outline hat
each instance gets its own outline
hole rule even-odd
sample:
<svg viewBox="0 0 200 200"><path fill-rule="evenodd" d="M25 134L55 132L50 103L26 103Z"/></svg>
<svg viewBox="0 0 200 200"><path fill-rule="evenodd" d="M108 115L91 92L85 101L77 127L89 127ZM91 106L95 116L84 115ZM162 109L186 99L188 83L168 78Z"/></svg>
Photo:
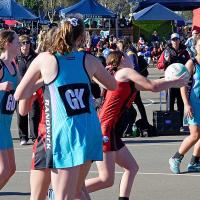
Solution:
<svg viewBox="0 0 200 200"><path fill-rule="evenodd" d="M180 37L178 33L175 33L171 34L171 40L175 38L181 39L180 38Z"/></svg>

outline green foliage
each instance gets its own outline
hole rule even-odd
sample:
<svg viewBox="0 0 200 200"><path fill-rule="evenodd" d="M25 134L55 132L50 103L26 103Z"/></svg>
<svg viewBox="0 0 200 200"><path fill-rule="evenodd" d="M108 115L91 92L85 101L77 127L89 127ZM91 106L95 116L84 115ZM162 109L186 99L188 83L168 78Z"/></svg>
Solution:
<svg viewBox="0 0 200 200"><path fill-rule="evenodd" d="M191 11L184 11L182 12L182 16L183 16L185 20L191 20L193 16L193 12Z"/></svg>
<svg viewBox="0 0 200 200"><path fill-rule="evenodd" d="M110 9L114 12L120 14L124 16L126 16L129 14L131 7L135 4L129 3L128 2L130 1L126 0L117 0L113 1L103 0L98 0L99 3L106 7Z"/></svg>
<svg viewBox="0 0 200 200"><path fill-rule="evenodd" d="M134 38L134 42L137 42L139 37L142 36L145 40L146 41L151 41L152 33L156 30L160 36L160 38L163 42L164 41L169 38L170 33L171 35L172 30L172 26L170 21L134 21L133 23L133 27L134 33L133 31Z"/></svg>

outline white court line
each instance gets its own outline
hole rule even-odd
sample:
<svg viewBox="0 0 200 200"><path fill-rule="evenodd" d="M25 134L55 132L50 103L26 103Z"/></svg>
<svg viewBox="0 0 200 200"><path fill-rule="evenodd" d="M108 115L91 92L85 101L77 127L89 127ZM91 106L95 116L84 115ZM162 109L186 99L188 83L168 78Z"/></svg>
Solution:
<svg viewBox="0 0 200 200"><path fill-rule="evenodd" d="M33 148L31 144L29 147L24 147L14 148L14 150L18 150L31 149Z"/></svg>
<svg viewBox="0 0 200 200"><path fill-rule="evenodd" d="M148 144L150 143L140 144L126 144L126 146L142 147L145 146L171 146L180 145L181 141L176 143L179 143L177 144L174 143L170 144L172 143L162 144L154 143Z"/></svg>
<svg viewBox="0 0 200 200"><path fill-rule="evenodd" d="M153 100L149 99L144 99L146 100L152 102L148 104L144 104L145 107L147 107L155 103Z"/></svg>
<svg viewBox="0 0 200 200"><path fill-rule="evenodd" d="M153 173L148 172L150 173L140 172L136 174L139 175L155 175L170 176L177 176L192 177L200 177L200 174L180 174L164 173L156 173L152 172ZM16 173L30 173L30 171L16 171ZM98 174L98 171L89 171L89 173L96 174ZM118 171L116 172L114 173L116 174L123 174L123 172Z"/></svg>

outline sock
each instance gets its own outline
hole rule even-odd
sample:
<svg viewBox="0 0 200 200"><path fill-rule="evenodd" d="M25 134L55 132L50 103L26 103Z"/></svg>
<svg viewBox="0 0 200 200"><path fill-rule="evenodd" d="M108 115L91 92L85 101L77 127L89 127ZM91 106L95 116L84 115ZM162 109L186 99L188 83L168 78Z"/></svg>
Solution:
<svg viewBox="0 0 200 200"><path fill-rule="evenodd" d="M194 165L193 164L199 163L199 160L200 158L196 156L192 155L192 157L190 163L190 164Z"/></svg>
<svg viewBox="0 0 200 200"><path fill-rule="evenodd" d="M129 200L129 197L119 197L119 200Z"/></svg>
<svg viewBox="0 0 200 200"><path fill-rule="evenodd" d="M177 151L173 157L174 158L176 158L182 160L184 156L185 155L183 155L178 152Z"/></svg>

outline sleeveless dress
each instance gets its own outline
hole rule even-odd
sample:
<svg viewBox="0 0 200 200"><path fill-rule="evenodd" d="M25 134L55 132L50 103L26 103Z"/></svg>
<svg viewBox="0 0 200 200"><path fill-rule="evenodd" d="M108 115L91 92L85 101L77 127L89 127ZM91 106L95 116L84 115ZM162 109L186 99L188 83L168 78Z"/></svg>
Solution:
<svg viewBox="0 0 200 200"><path fill-rule="evenodd" d="M190 125L200 125L200 66L199 64L195 64L195 73L193 75L193 82L190 94L190 96L189 100L192 107L193 113L193 118L186 118L186 123L188 123Z"/></svg>
<svg viewBox="0 0 200 200"><path fill-rule="evenodd" d="M121 82L117 81L117 89L113 91L107 91L106 94L105 99L99 111L99 119L100 119L103 136L103 151L105 152L112 151L116 151L120 149L124 146L124 142L121 139L121 134L118 134L116 128L117 124L119 121L121 116L125 110L131 106L135 98L137 91L133 82L129 81L130 82Z"/></svg>
<svg viewBox="0 0 200 200"><path fill-rule="evenodd" d="M90 79L85 68L85 52L74 52L62 55L58 53L55 55L58 65L58 73L55 79L49 84L45 85L44 98L45 115L46 125L46 145L47 167L52 168L67 168L83 164L89 160L95 161L103 159L102 144L102 137L100 124L95 109L92 97L90 83L91 85Z"/></svg>
<svg viewBox="0 0 200 200"><path fill-rule="evenodd" d="M13 66L15 71L14 75L11 75L8 70L4 63L0 60L0 64L2 67L3 71L3 75L1 79L0 78L0 83L7 81L9 81L13 83L13 90L9 91L0 91L0 150L5 150L13 148L13 146L12 137L10 129L12 118L14 112L16 107L16 103L14 97L14 93L17 86L18 81L17 78L16 67L13 63Z"/></svg>

